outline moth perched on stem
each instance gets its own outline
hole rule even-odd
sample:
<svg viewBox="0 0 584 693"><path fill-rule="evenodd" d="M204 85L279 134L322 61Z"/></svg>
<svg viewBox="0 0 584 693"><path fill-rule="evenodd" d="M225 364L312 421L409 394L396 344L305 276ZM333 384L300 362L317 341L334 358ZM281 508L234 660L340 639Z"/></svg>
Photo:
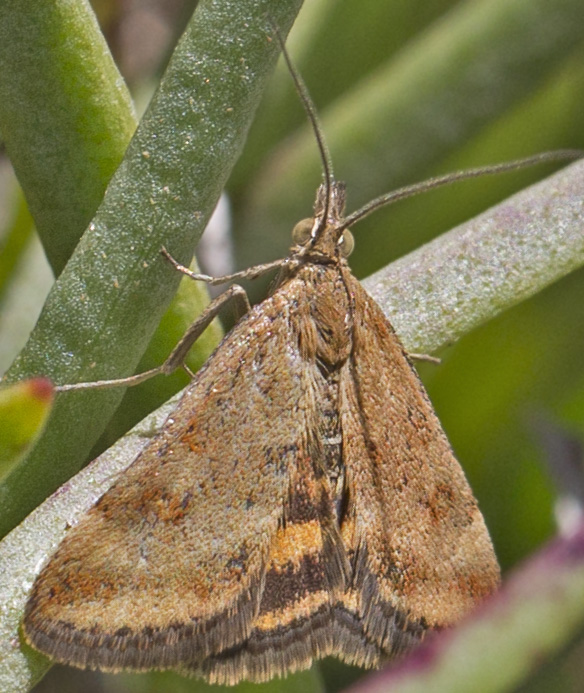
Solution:
<svg viewBox="0 0 584 693"><path fill-rule="evenodd" d="M294 244L288 259L242 273L250 277L273 266L281 271L272 295L246 312L196 376L162 430L65 539L35 581L22 625L28 642L60 662L107 671L173 668L217 682L260 681L310 666L313 660L330 654L363 667L374 667L416 644L428 630L451 626L498 586L499 569L482 516L418 378L385 316L351 273L346 260L353 242L347 227L376 207L405 195L401 190L344 218L344 186L335 180L310 101L299 87L318 137L326 178L318 191L313 216L294 228ZM189 347L226 300L235 297L242 308L249 308L242 289L234 287L213 302L161 367L122 381L94 383L96 387L134 383L180 366ZM445 181L437 179L423 185L428 189Z"/></svg>

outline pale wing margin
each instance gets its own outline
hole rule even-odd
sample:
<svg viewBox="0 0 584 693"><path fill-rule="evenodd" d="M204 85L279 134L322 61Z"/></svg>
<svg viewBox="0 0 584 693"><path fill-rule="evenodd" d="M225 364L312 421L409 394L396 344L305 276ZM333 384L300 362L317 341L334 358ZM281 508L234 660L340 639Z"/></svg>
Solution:
<svg viewBox="0 0 584 693"><path fill-rule="evenodd" d="M428 629L451 625L481 599L495 590L499 581L499 569L485 524L464 474L453 453L420 381L382 311L353 277L345 275L354 303L354 345L349 364L344 370L341 383L342 399L343 458L346 466L349 492L349 510L356 525L352 539L355 558L353 585L347 599L363 621L366 632L390 656L406 648Z"/></svg>
<svg viewBox="0 0 584 693"><path fill-rule="evenodd" d="M305 431L301 362L291 314L301 288L289 281L287 298L278 292L239 321L194 380L164 428L123 475L68 535L37 579L25 615L24 628L28 641L60 662L105 670L165 668L198 660L237 644L249 636L259 605L268 548L280 520Z"/></svg>

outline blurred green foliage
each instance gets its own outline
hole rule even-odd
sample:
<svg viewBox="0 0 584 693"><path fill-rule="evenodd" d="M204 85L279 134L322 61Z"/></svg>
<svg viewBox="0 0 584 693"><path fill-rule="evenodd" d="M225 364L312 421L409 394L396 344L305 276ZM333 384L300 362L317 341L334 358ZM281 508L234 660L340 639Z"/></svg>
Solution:
<svg viewBox="0 0 584 693"><path fill-rule="evenodd" d="M477 1L367 0L339 3L328 0L307 0L289 40L290 51L314 98L330 142L337 177L347 181L350 209L399 185L455 169L502 161L557 147L584 148L584 40L584 14L578 0L487 0ZM477 495L505 571L537 548L554 533L553 505L555 492L532 426L534 413L564 422L584 436L584 300L584 271L578 271L522 305L498 317L442 353L442 366L419 368L446 431ZM238 268L284 254L293 220L309 215L319 178L318 157L289 77L280 66L269 86L244 150L227 187L231 199ZM539 169L459 185L412 199L367 219L358 227L352 265L357 276L364 276L546 174ZM205 685L168 676L108 677L88 676L84 690L127 691L205 690ZM346 669L327 664L323 669L324 682L304 674L260 687L242 686L240 690L335 690L347 682ZM132 27L115 0L101 0L96 5L115 57L138 46L121 44L119 36ZM11 240L10 271L1 266L0 306L23 266L12 257L24 249ZM162 52L131 84L137 93L152 84L166 53ZM9 239L15 225L23 223L17 195L12 197L15 205L2 233ZM179 12L166 32L176 37L186 20ZM66 690L66 671L58 690ZM139 414L124 413L129 423ZM582 664L570 659L571 668Z"/></svg>

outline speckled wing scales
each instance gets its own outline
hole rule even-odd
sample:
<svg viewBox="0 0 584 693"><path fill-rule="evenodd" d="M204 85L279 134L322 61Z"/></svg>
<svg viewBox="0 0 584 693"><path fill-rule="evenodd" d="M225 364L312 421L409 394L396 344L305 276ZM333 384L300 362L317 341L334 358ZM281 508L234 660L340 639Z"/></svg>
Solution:
<svg viewBox="0 0 584 693"><path fill-rule="evenodd" d="M325 464L323 416L318 394L324 378L317 368L314 350L314 335L307 334L313 325L311 314L319 289L307 281L293 279L285 285L285 293L293 312L291 340L286 348L298 349L303 361L302 377L304 434L295 466L291 471L289 493L284 505L284 515L270 546L259 611L248 639L194 664L190 669L213 683L233 683L243 678L255 681L265 681L288 672L308 667L315 658L336 653L340 642L334 627L334 611L342 596L350 579L350 568L334 508L333 495Z"/></svg>
<svg viewBox="0 0 584 693"><path fill-rule="evenodd" d="M343 529L343 537L350 553L354 572L352 584L345 597L346 610L361 622L368 639L377 644L383 659L398 653L420 639L427 628L440 628L453 624L476 603L496 589L499 579L499 569L483 519L462 470L454 456L425 392L384 314L349 272L345 270L344 277L353 301L353 352L341 375L343 458L346 468L349 502Z"/></svg>
<svg viewBox="0 0 584 693"><path fill-rule="evenodd" d="M310 665L313 659L333 654L347 662L371 668L416 643L427 629L450 626L497 586L500 572L478 507L422 387L384 315L345 266L306 265L240 321L201 370L161 432L63 542L36 581L25 614L24 629L29 642L58 661L102 670L172 668L200 675L212 682L263 681Z"/></svg>
<svg viewBox="0 0 584 693"><path fill-rule="evenodd" d="M333 652L334 643L331 635L332 607L344 591L348 575L348 565L342 543L332 515L326 484L314 474L311 457L307 457L294 478L286 508L285 522L280 526L272 542L259 611L249 638L197 665L194 670L212 683L234 683L242 678L254 681L266 681L278 675L282 676L291 671L307 668L315 658Z"/></svg>
<svg viewBox="0 0 584 693"><path fill-rule="evenodd" d="M278 292L251 312L234 328L197 376L163 430L77 526L71 530L37 580L26 610L24 631L31 644L59 661L104 670L163 668L186 666L201 671L200 663L247 640L252 632L268 634L281 606L282 594L276 583L298 584L313 575L298 613L312 601L326 601L324 588L344 581L340 568L334 576L322 569L319 552L335 554L311 507L326 491L306 468L311 430L309 392L289 305L302 299L302 286L292 283L287 299ZM307 553L300 561L297 552ZM318 543L308 551L310 541Z"/></svg>

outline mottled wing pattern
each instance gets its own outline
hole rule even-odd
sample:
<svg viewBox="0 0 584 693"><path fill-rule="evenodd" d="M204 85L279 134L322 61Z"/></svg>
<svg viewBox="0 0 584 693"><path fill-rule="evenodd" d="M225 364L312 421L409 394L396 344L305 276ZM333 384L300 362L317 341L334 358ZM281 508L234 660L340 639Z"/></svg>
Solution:
<svg viewBox="0 0 584 693"><path fill-rule="evenodd" d="M345 586L347 565L343 547L338 534L332 525L331 504L326 485L314 475L311 461L307 458L306 468L296 478L288 504L286 518L272 541L258 616L247 639L189 668L213 683L234 683L242 679L259 682L310 666L314 659L333 652L333 640L331 636L332 606L341 597Z"/></svg>
<svg viewBox="0 0 584 693"><path fill-rule="evenodd" d="M335 428L334 419L338 419L338 388L330 388L327 375L319 365L319 360L326 357L326 342L319 333L323 320L318 309L332 305L337 308L333 321L342 323L347 306L330 302L339 276L337 270L308 266L299 272L299 276L280 289L290 300L294 326L291 337L303 361L304 422L305 428L302 451L291 474L290 493L286 503L283 521L270 545L268 561L258 615L247 639L190 668L212 682L233 683L241 679L264 681L288 672L309 667L313 659L337 652L339 641L334 626L334 610L342 598L350 577L350 569L335 510L335 492L330 483L325 450L330 427ZM298 280L304 291L290 295L290 289Z"/></svg>
<svg viewBox="0 0 584 693"><path fill-rule="evenodd" d="M362 622L367 638L379 646L382 659L398 653L421 637L427 628L438 628L451 625L498 586L499 569L483 519L461 468L456 460L425 392L391 327L380 309L346 268L343 274L353 302L353 352L341 375L341 413L343 437L343 458L346 468L349 502L342 530L354 570L353 582L344 599L345 608Z"/></svg>
<svg viewBox="0 0 584 693"><path fill-rule="evenodd" d="M98 503L68 534L35 583L24 620L25 635L32 644L58 661L105 670L163 668L186 665L198 671L201 660L232 648L248 638L259 613L261 627L268 631L294 586L313 578L299 613L328 598L325 588L343 580L324 573L318 552L333 552L314 511L326 491L307 467L314 433L314 412L310 402L311 387L299 349L298 314L291 315L291 306L305 302L305 288L291 279L285 296L279 291L247 315L226 338L195 379L164 428ZM290 572L282 593L276 582ZM303 554L312 541L318 541L316 550ZM261 598L267 607L260 613Z"/></svg>
<svg viewBox="0 0 584 693"><path fill-rule="evenodd" d="M345 266L308 264L238 323L200 372L159 435L66 538L35 583L23 624L29 642L58 661L105 670L175 668L202 676L212 682L261 681L309 666L313 659L332 654L348 662L370 667L416 643L427 629L449 626L498 585L498 567L480 512L423 389L385 317Z"/></svg>

